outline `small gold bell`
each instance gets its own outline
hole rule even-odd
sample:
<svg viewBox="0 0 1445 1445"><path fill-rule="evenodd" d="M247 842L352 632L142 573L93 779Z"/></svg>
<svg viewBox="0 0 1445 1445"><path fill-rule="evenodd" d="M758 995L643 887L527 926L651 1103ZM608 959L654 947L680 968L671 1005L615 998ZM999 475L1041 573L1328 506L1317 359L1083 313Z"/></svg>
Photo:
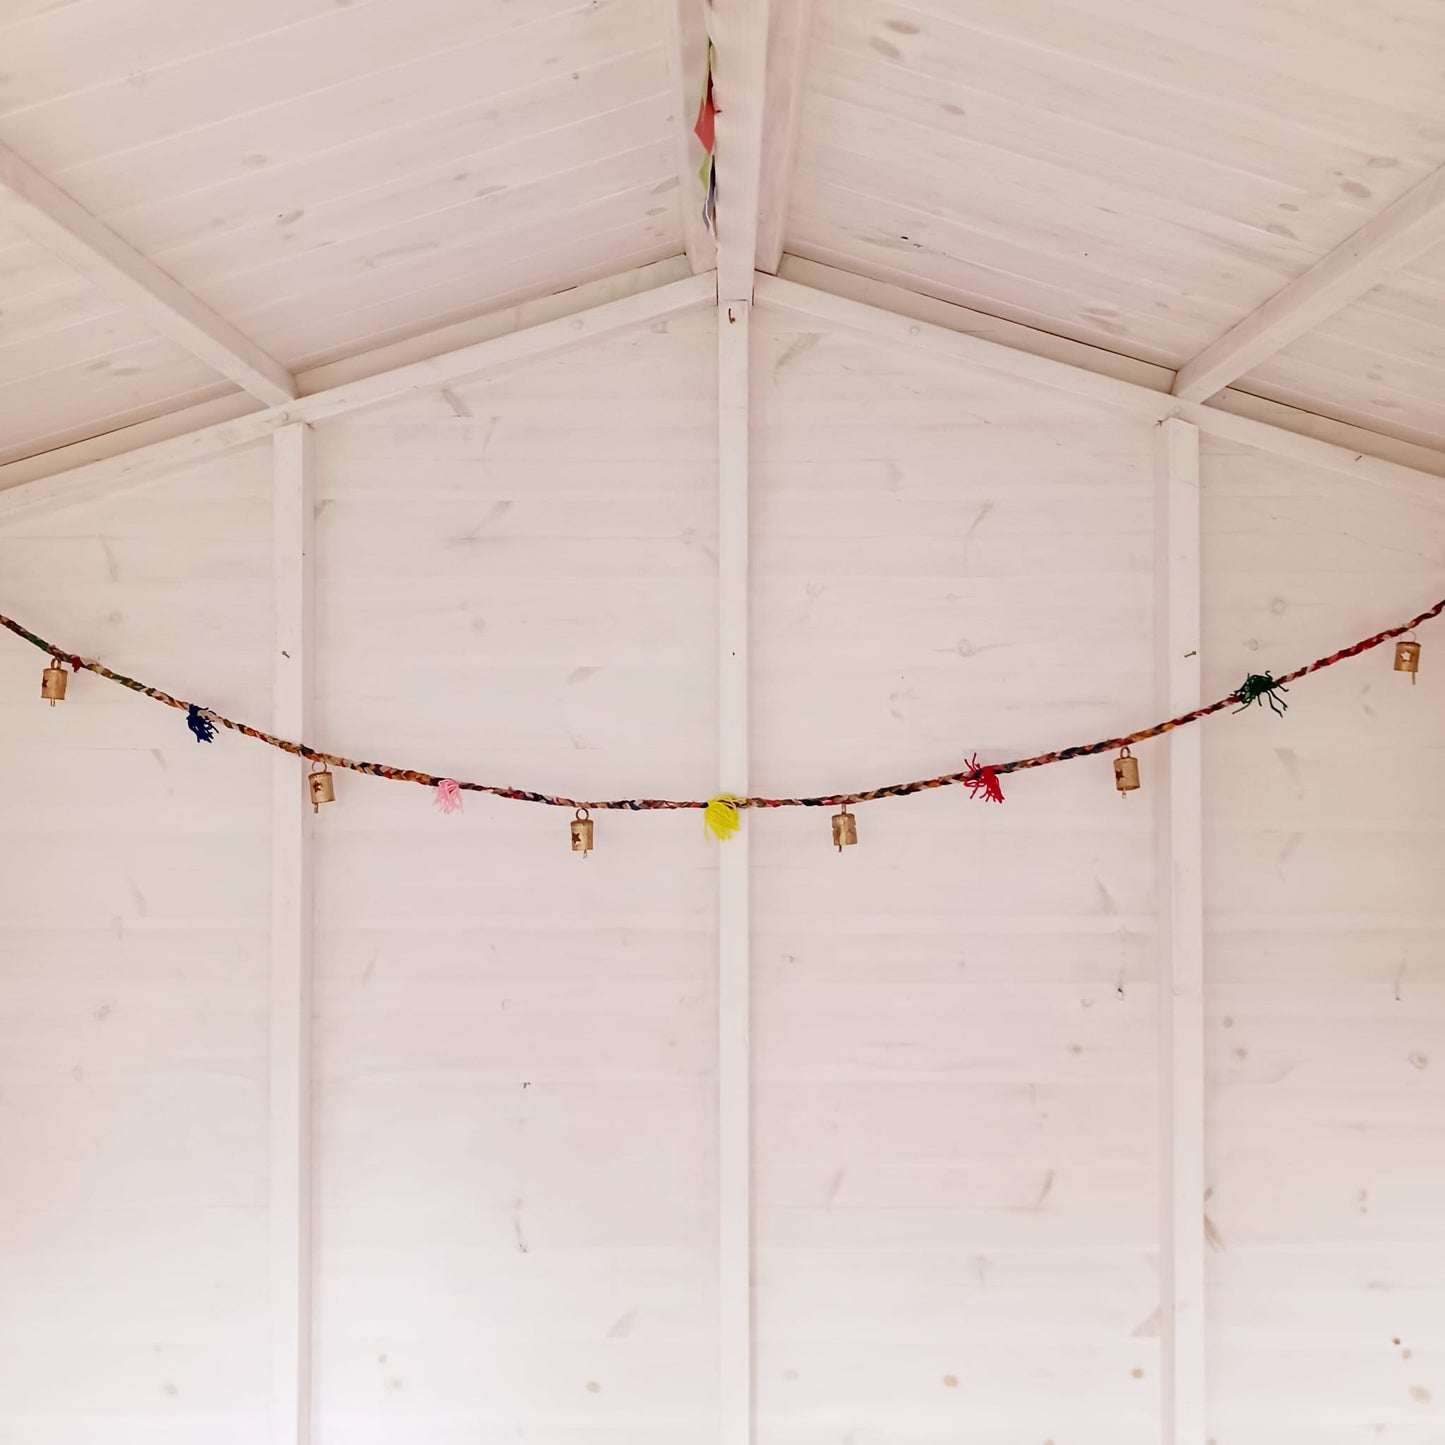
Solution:
<svg viewBox="0 0 1445 1445"><path fill-rule="evenodd" d="M1411 674L1412 685L1416 683L1419 664L1421 645L1412 638L1397 641L1395 649L1394 670Z"/></svg>
<svg viewBox="0 0 1445 1445"><path fill-rule="evenodd" d="M1126 745L1114 762L1114 770L1116 787L1121 794L1138 789L1140 785L1138 763Z"/></svg>
<svg viewBox="0 0 1445 1445"><path fill-rule="evenodd" d="M592 851L594 843L594 825L585 807L579 807L570 825L571 851L583 853L584 858Z"/></svg>
<svg viewBox="0 0 1445 1445"><path fill-rule="evenodd" d="M43 670L41 697L54 707L56 702L65 698L66 692L67 678L62 661L58 658L53 658L51 664Z"/></svg>
<svg viewBox="0 0 1445 1445"><path fill-rule="evenodd" d="M313 812L319 812L320 804L333 802L335 798L333 776L324 764L317 763L308 775L309 795L313 805Z"/></svg>
<svg viewBox="0 0 1445 1445"><path fill-rule="evenodd" d="M845 846L857 845L857 836L856 817L849 813L845 803L840 812L832 816L832 835L834 844L840 853Z"/></svg>

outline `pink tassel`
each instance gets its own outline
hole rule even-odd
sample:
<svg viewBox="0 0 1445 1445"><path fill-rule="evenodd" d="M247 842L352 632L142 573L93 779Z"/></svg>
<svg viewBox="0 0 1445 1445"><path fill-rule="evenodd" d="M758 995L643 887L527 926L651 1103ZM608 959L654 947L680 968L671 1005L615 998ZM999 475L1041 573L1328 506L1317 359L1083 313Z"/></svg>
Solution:
<svg viewBox="0 0 1445 1445"><path fill-rule="evenodd" d="M451 779L443 779L437 783L434 798L436 807L445 815L462 810L462 802L458 781Z"/></svg>
<svg viewBox="0 0 1445 1445"><path fill-rule="evenodd" d="M978 765L976 754L968 762L968 773L964 780L965 786L969 789L971 797L1002 803L1004 798L998 778L991 767Z"/></svg>

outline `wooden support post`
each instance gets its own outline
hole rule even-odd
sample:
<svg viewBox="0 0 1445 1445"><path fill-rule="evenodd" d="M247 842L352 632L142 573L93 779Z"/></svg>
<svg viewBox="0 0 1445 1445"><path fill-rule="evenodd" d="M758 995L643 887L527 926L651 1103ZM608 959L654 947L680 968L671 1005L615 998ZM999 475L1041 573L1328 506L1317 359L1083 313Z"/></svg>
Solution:
<svg viewBox="0 0 1445 1445"><path fill-rule="evenodd" d="M718 1021L719 1175L719 1372L721 1445L749 1445L752 1413L749 832L754 820L748 816L736 836L719 846ZM719 658L719 790L746 794L749 788L748 609L749 548L749 302L733 300L719 305L718 370L719 383L718 540Z"/></svg>
<svg viewBox="0 0 1445 1445"><path fill-rule="evenodd" d="M272 1366L272 1445L306 1445L310 1438L311 1272L310 1226L312 889L310 847L312 811L306 797L303 764L289 754L277 753L273 766L272 849L272 929L270 1007L270 1270ZM274 652L274 725L279 735L304 740L309 736L312 683L312 560L313 507L310 427L297 423L277 431L273 439L274 574L276 609Z"/></svg>
<svg viewBox="0 0 1445 1445"><path fill-rule="evenodd" d="M1204 1145L1202 842L1202 732L1198 727L1172 731L1165 741L1167 771L1158 790L1160 1107L1161 1445L1205 1445L1204 1302ZM1198 707L1201 700L1200 637L1201 593L1199 431L1188 422L1170 418L1159 423L1157 446L1158 706L1170 716Z"/></svg>

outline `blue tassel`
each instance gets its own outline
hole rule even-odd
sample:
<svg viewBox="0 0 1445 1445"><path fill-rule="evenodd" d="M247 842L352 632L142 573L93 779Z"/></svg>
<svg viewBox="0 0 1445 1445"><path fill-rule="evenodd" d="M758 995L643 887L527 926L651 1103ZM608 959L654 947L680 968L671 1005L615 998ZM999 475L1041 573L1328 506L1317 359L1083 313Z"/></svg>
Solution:
<svg viewBox="0 0 1445 1445"><path fill-rule="evenodd" d="M187 725L198 742L211 743L215 738L215 726L197 705L191 704L188 709L187 718Z"/></svg>

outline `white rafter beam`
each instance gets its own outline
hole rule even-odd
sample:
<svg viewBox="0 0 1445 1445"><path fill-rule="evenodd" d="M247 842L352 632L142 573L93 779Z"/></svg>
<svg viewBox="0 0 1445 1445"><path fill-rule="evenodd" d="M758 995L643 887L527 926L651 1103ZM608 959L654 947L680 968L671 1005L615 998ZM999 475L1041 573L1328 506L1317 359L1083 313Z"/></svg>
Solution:
<svg viewBox="0 0 1445 1445"><path fill-rule="evenodd" d="M165 468L181 466L262 440L294 422L315 423L472 376L538 360L632 328L716 304L716 287L711 273L672 282L357 379L294 400L49 475L30 476L25 461L0 465L0 515L19 515L31 509L72 503Z"/></svg>
<svg viewBox="0 0 1445 1445"><path fill-rule="evenodd" d="M15 153L0 144L0 209L8 220L44 248L70 264L113 299L138 311L160 332L267 404L282 403L296 396L296 383L288 370Z"/></svg>
<svg viewBox="0 0 1445 1445"><path fill-rule="evenodd" d="M770 0L713 0L709 12L714 51L714 94L718 110L716 121L718 301L752 300L759 230L759 207Z"/></svg>
<svg viewBox="0 0 1445 1445"><path fill-rule="evenodd" d="M814 7L814 0L791 0L777 11L768 46L756 256L756 269L769 274L778 273L785 242L787 220Z"/></svg>
<svg viewBox="0 0 1445 1445"><path fill-rule="evenodd" d="M1179 369L1172 390L1180 398L1198 402L1214 395L1437 244L1445 241L1445 171L1444 167L1431 174Z"/></svg>
<svg viewBox="0 0 1445 1445"><path fill-rule="evenodd" d="M701 169L707 157L693 132L706 78L707 36L703 0L656 0L666 41L677 161L682 229L686 256L694 274L716 268L716 245L703 220L704 186Z"/></svg>

